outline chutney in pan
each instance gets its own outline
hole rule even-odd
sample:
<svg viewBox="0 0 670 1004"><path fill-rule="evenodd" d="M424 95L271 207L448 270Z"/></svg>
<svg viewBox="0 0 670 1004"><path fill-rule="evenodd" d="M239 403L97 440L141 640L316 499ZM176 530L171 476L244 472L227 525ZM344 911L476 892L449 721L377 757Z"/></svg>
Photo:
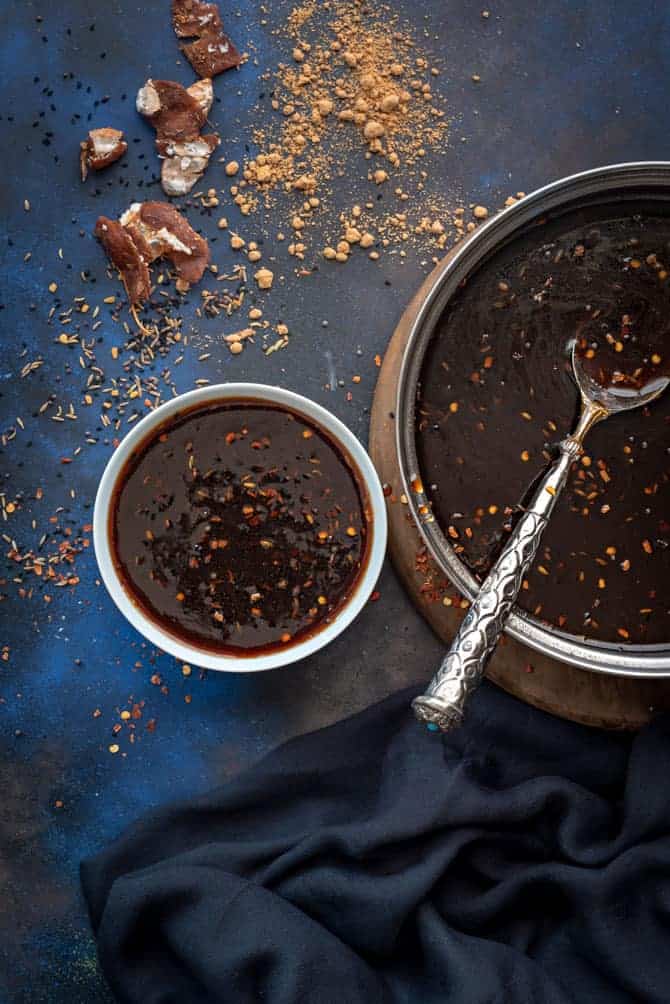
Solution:
<svg viewBox="0 0 670 1004"><path fill-rule="evenodd" d="M422 479L436 519L464 563L482 580L501 550L537 480L555 455L557 443L575 426L579 398L571 373L569 349L575 338L592 375L610 385L639 388L670 373L670 220L653 204L637 215L615 205L592 207L543 221L488 258L452 297L439 321L422 368L417 404L417 448ZM583 457L576 463L543 537L536 559L517 601L523 609L569 633L615 643L661 644L670 641L670 390L652 404L609 419L589 432Z"/></svg>
<svg viewBox="0 0 670 1004"><path fill-rule="evenodd" d="M110 536L116 566L127 591L145 614L170 634L209 651L240 656L279 649L301 641L329 623L346 602L364 568L368 551L370 513L354 464L317 425L283 407L247 401L211 404L179 414L148 434L119 475L111 510Z"/></svg>

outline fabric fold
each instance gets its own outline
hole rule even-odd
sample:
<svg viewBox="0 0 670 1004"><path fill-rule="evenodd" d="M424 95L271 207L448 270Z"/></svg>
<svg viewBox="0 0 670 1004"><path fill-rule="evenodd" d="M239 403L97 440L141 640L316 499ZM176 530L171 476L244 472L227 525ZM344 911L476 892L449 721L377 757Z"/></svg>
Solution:
<svg viewBox="0 0 670 1004"><path fill-rule="evenodd" d="M636 736L599 732L552 718L485 684L472 701L464 727L445 737L429 735L414 722L409 711L410 691L402 692L344 722L287 743L244 774L203 797L152 813L81 869L103 970L120 1001L147 1004L266 1001L270 1004L416 1004L490 1004L667 1002L670 982L670 954L665 950L670 919L670 794L665 779L670 752L669 721L660 718Z"/></svg>

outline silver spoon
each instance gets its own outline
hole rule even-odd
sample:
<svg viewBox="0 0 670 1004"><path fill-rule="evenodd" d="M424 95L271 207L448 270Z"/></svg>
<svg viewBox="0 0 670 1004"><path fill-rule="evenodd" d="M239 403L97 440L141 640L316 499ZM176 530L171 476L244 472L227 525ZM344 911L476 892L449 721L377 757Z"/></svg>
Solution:
<svg viewBox="0 0 670 1004"><path fill-rule="evenodd" d="M584 437L593 426L615 414L649 404L663 392L670 382L670 377L656 377L640 389L615 385L603 388L584 369L575 340L571 354L573 375L581 396L580 417L574 432L560 442L558 458L546 472L529 505L472 603L448 652L425 693L413 701L414 715L432 731L448 731L461 723L467 698L480 683L487 663L503 630L527 572L533 562L545 527L568 477L571 465L582 454Z"/></svg>

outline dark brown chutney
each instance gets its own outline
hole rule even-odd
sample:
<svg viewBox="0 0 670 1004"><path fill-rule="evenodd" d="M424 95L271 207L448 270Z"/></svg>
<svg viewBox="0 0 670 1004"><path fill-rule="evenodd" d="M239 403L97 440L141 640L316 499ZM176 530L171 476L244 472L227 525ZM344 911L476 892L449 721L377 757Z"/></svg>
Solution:
<svg viewBox="0 0 670 1004"><path fill-rule="evenodd" d="M553 457L558 442L575 424L579 397L571 376L568 347L574 337L582 339L582 351L593 350L594 375L616 383L621 370L640 384L668 373L670 357L670 222L657 202L640 214L622 216L622 205L597 206L541 222L489 258L458 291L441 317L423 368L418 403L418 451L422 478L439 524L467 566L482 579L498 555L538 477ZM670 390L651 405L613 417L590 431L581 461L575 464L518 600L524 609L570 633L618 643L668 643L670 632Z"/></svg>
<svg viewBox="0 0 670 1004"><path fill-rule="evenodd" d="M171 634L206 650L245 656L273 650L301 641L329 623L348 599L366 563L371 515L355 466L317 425L283 407L250 402L210 404L177 415L150 433L128 461L117 482L111 512L110 530L116 566L129 593L150 618Z"/></svg>
<svg viewBox="0 0 670 1004"><path fill-rule="evenodd" d="M591 310L576 333L576 353L583 370L596 385L610 391L614 397L630 403L664 387L670 376L670 354L667 350L670 342L670 318L655 317L645 310L623 314L613 321L603 315L601 310ZM656 255L649 255L646 264L655 264ZM632 258L636 268L642 267L642 262ZM591 394L597 400L597 390Z"/></svg>

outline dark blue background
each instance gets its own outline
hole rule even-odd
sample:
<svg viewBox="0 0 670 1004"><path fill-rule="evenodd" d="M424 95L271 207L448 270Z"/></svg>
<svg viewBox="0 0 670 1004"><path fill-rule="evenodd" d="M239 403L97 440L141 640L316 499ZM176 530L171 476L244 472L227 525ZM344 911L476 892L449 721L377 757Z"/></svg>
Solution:
<svg viewBox="0 0 670 1004"><path fill-rule="evenodd" d="M91 550L78 561L79 587L54 591L54 602L20 601L11 585L1 606L1 643L11 647L0 672L0 1000L41 1002L108 1001L78 886L77 865L150 805L206 790L291 735L333 721L404 684L430 675L440 647L412 609L389 570L382 575L380 602L369 604L353 628L327 650L297 667L253 677L217 675L182 677L180 664L157 654L124 622L98 582ZM191 81L168 23L168 0L10 4L4 0L2 41L3 82L1 167L3 208L0 414L5 431L20 415L26 426L4 450L0 469L8 499L24 492L24 508L3 528L23 546L35 544L48 516L61 504L76 529L89 520L96 486L112 447L101 436L65 468L58 462L95 429L97 408L84 413L76 355L53 343L59 329L46 325L49 308L82 293L78 272L87 268L97 284L84 287L92 306L118 286L105 275L105 260L91 234L97 215L117 216L151 182L156 166L152 133L134 112L134 93L148 75ZM452 123L450 143L431 160L432 190L494 207L509 194L600 163L668 157L668 65L670 12L664 4L493 1L489 20L481 19L479 5L451 0L396 0L392 5L411 22L446 68L434 86L446 99ZM378 265L323 269L311 279L297 279L285 251L279 251L277 268L287 279L270 294L268 316L285 319L293 333L289 348L266 358L253 346L236 359L220 347L202 364L192 350L174 374L179 391L190 389L195 378L258 380L282 385L312 396L338 414L364 441L375 378L374 353L382 352L406 301L429 266L424 256L384 257ZM222 10L232 36L259 60L216 80L217 104L212 114L227 157L243 160L250 116L268 82L259 81L259 70L287 56L287 41L270 33L288 4L269 3L265 27L257 1L242 0ZM125 129L132 146L123 163L81 185L78 179L78 144L88 127L109 124ZM136 745L118 739L126 757L110 755L111 727L131 697L146 702ZM51 392L78 405L79 422L58 424L32 415ZM109 363L108 345L120 341L117 327L105 322L99 354ZM17 375L24 362L41 355L43 368L23 381ZM224 187L223 168L217 163L209 170L205 186ZM223 269L236 260L222 241L213 256ZM326 390L331 364L346 387ZM244 222L239 229L253 240L260 222ZM170 691L166 696L149 679L157 670ZM195 221L215 237L215 218ZM38 483L45 489L42 502L31 501ZM143 723L154 717L156 733L145 733ZM239 219L229 205L221 207L233 224ZM56 298L46 290L52 280L60 284ZM272 234L281 222L265 218Z"/></svg>

